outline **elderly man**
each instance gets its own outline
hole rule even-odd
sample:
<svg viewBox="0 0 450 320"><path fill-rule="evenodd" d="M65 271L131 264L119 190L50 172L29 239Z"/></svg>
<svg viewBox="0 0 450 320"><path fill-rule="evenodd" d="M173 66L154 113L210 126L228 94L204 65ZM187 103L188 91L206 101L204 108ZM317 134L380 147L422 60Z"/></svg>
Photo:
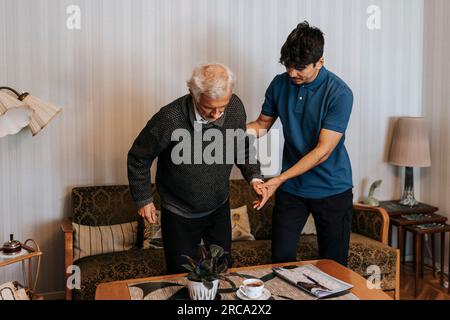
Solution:
<svg viewBox="0 0 450 320"><path fill-rule="evenodd" d="M190 93L174 101L160 110L148 123L136 139L128 154L128 177L132 196L139 209L139 214L151 223L157 222L151 187L150 168L154 159L158 157L156 184L161 200L161 227L168 274L185 272L181 265L187 261L181 255L195 256L202 239L207 247L215 243L231 253L231 225L229 201L229 180L233 164L237 165L245 178L253 187L259 198L255 206L264 201L266 196L257 186L263 183L259 163L254 152L250 152L251 145L245 132L246 126L246 113L241 100L233 94L234 76L229 68L220 64L206 64L196 68L187 84ZM237 133L234 139L227 139L231 133ZM228 262L231 266L231 257L228 253ZM208 155L208 150L211 153L209 159L205 159ZM184 141L177 141L181 136ZM195 139L200 135L201 139Z"/></svg>

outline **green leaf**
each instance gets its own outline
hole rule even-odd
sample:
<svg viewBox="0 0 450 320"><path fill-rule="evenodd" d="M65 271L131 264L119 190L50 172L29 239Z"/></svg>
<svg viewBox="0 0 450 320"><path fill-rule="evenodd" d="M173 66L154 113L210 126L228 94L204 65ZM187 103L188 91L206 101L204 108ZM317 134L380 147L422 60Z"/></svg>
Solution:
<svg viewBox="0 0 450 320"><path fill-rule="evenodd" d="M193 273L189 273L187 278L192 281L198 282L202 280L201 279L197 274Z"/></svg>
<svg viewBox="0 0 450 320"><path fill-rule="evenodd" d="M217 257L217 258L221 257L224 253L224 249L221 247L217 245L214 244L210 246L210 250L212 258L213 257Z"/></svg>
<svg viewBox="0 0 450 320"><path fill-rule="evenodd" d="M195 260L190 257L186 255L181 255L186 258L192 266L193 267L195 268L196 264Z"/></svg>
<svg viewBox="0 0 450 320"><path fill-rule="evenodd" d="M208 259L206 260L204 260L201 264L202 267L206 270L211 271L212 269L212 260Z"/></svg>
<svg viewBox="0 0 450 320"><path fill-rule="evenodd" d="M226 272L228 268L228 263L226 262L222 263L217 269L217 273L220 273L218 274Z"/></svg>
<svg viewBox="0 0 450 320"><path fill-rule="evenodd" d="M191 265L187 264L182 264L182 268L183 267L189 271L192 272L194 272L195 268Z"/></svg>
<svg viewBox="0 0 450 320"><path fill-rule="evenodd" d="M201 260L205 260L207 256L207 251L205 247L201 245L200 246L200 258Z"/></svg>
<svg viewBox="0 0 450 320"><path fill-rule="evenodd" d="M205 287L210 290L213 289L213 284L212 282L205 279L202 279L202 282Z"/></svg>

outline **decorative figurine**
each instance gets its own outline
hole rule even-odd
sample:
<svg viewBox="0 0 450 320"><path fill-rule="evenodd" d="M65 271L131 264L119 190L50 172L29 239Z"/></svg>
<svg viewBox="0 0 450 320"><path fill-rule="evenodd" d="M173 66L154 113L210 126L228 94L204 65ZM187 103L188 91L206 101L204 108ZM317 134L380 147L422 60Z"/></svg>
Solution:
<svg viewBox="0 0 450 320"><path fill-rule="evenodd" d="M375 189L379 187L381 185L382 181L383 180L377 180L371 185L368 196L364 200L364 204L375 207L377 207L379 206L379 202L374 196Z"/></svg>

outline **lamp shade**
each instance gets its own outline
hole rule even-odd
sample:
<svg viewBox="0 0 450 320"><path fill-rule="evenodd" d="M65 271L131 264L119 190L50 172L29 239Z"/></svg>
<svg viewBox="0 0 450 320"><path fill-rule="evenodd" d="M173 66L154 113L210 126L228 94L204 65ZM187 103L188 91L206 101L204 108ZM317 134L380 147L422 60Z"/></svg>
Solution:
<svg viewBox="0 0 450 320"><path fill-rule="evenodd" d="M22 101L27 105L34 111L31 117L31 121L29 125L32 132L33 136L40 132L62 109L40 99L32 95L28 94Z"/></svg>
<svg viewBox="0 0 450 320"><path fill-rule="evenodd" d="M31 120L31 115L33 112L28 106L16 98L9 94L3 91L0 91L0 138L4 137L4 136L18 133L21 129L29 125Z"/></svg>
<svg viewBox="0 0 450 320"><path fill-rule="evenodd" d="M406 117L399 119L395 127L389 155L389 162L394 165L409 167L427 167L431 166L430 148L429 137L425 119L421 118Z"/></svg>

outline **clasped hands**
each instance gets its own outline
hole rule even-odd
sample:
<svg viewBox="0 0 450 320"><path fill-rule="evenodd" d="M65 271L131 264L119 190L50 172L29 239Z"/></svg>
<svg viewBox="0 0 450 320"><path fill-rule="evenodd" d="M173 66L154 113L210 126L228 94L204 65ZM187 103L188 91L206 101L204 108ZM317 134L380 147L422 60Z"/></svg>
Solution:
<svg viewBox="0 0 450 320"><path fill-rule="evenodd" d="M270 198L274 195L276 191L284 182L282 178L278 176L269 180L266 182L256 181L252 183L253 190L257 194L258 198L253 203L253 208L257 210L261 210Z"/></svg>
<svg viewBox="0 0 450 320"><path fill-rule="evenodd" d="M266 182L258 181L254 181L252 184L252 188L259 198L253 201L253 206L256 210L260 210L274 194L284 181L280 177L276 177L271 179ZM156 208L154 204L151 203L139 209L138 213L142 217L148 221L149 223L154 224L157 222Z"/></svg>

